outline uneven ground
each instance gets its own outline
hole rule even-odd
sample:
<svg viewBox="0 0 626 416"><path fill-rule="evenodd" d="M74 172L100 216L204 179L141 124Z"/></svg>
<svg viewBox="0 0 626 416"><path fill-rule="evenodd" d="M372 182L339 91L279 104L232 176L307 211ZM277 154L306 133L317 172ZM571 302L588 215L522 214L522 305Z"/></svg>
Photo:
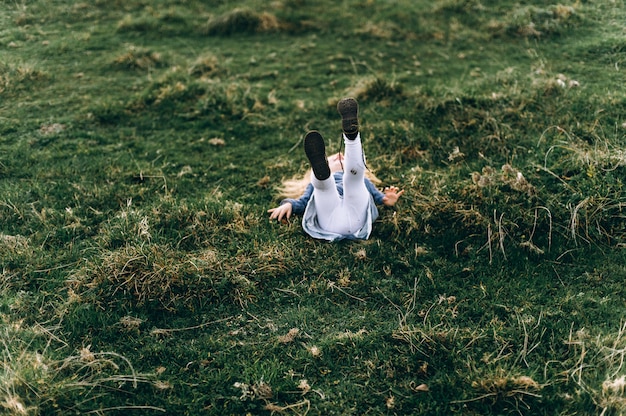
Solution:
<svg viewBox="0 0 626 416"><path fill-rule="evenodd" d="M540 2L453 0L240 1L149 0L73 2L64 0L0 1L0 410L7 414L469 414L621 414L626 412L626 288L625 110L626 10L623 0ZM384 183L406 189L400 204L382 210L369 241L328 244L304 236L297 218L286 224L270 223L265 211L279 203L276 189L280 182L307 169L300 142L308 129L318 129L327 137L331 151L338 150L340 126L334 104L347 94L358 98L368 165Z"/></svg>

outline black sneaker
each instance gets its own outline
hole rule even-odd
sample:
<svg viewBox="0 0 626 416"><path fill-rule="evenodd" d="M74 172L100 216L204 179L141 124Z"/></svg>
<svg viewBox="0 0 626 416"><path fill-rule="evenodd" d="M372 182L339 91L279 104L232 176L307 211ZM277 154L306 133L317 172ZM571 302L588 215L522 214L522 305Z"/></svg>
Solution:
<svg viewBox="0 0 626 416"><path fill-rule="evenodd" d="M342 128L344 133L348 139L355 139L357 135L359 130L358 109L358 105L357 101L353 98L344 98L339 101L337 105L337 109L342 118Z"/></svg>
<svg viewBox="0 0 626 416"><path fill-rule="evenodd" d="M305 137L304 142L304 150L310 162L315 177L319 180L324 180L330 177L330 170L326 156L325 149L324 139L318 131L309 131Z"/></svg>

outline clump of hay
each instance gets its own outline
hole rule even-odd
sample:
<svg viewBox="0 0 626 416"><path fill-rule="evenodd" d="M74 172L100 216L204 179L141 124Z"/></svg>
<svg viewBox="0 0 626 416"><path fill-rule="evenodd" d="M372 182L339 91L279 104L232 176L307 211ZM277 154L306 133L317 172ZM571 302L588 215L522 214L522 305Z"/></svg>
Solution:
<svg viewBox="0 0 626 416"><path fill-rule="evenodd" d="M479 188L484 188L494 186L508 185L512 189L516 191L525 193L529 196L533 195L536 191L534 186L527 181L522 172L514 168L508 164L504 164L501 169L501 173L489 166L484 167L481 173L477 172L472 172L472 182Z"/></svg>
<svg viewBox="0 0 626 416"><path fill-rule="evenodd" d="M148 69L162 66L164 63L162 55L159 53L146 48L138 47L130 44L127 48L126 52L114 59L113 63L116 67L131 69Z"/></svg>
<svg viewBox="0 0 626 416"><path fill-rule="evenodd" d="M355 85L348 90L344 95L354 97L358 100L365 101L373 100L378 101L389 100L395 98L401 98L404 94L404 90L403 85L395 82L390 82L379 77L365 77L358 80ZM336 106L336 101L330 102L331 106Z"/></svg>
<svg viewBox="0 0 626 416"><path fill-rule="evenodd" d="M200 56L192 63L188 69L188 73L193 76L204 77L212 76L216 74L219 70L219 59L216 55L210 54L206 54Z"/></svg>
<svg viewBox="0 0 626 416"><path fill-rule="evenodd" d="M88 302L93 302L103 307L113 307L124 306L158 308L171 311L180 308L195 308L199 304L211 299L217 302L229 299L243 305L251 298L256 284L246 277L247 271L246 266L240 257L234 257L229 260L222 254L212 249L191 253L183 253L167 245L143 243L145 244L129 244L113 250L105 250L97 260L87 260L67 281L68 287L82 299ZM135 330L140 322L128 321L120 323L125 330ZM282 267L269 265L265 270L271 274L274 267Z"/></svg>
<svg viewBox="0 0 626 416"><path fill-rule="evenodd" d="M40 70L29 64L20 64L0 63L0 93L13 87L19 84L26 84L30 82L34 82L46 79L48 77L47 74Z"/></svg>
<svg viewBox="0 0 626 416"><path fill-rule="evenodd" d="M150 383L150 376L137 373L129 360L116 352L93 351L90 344L74 350L72 354L64 358L57 358L58 354L63 352L63 348L51 347L56 343L61 343L67 346L56 333L57 326L45 327L38 323L30 327L21 321L13 322L2 319L0 327L0 336L2 343L0 382L0 414L22 415L79 413L84 414L87 409L108 395L137 388L139 383Z"/></svg>
<svg viewBox="0 0 626 416"><path fill-rule="evenodd" d="M279 30L281 25L275 16L266 12L259 13L246 8L236 8L229 12L212 18L208 21L206 29L206 34L211 35L232 35L238 33L262 33L275 32Z"/></svg>
<svg viewBox="0 0 626 416"><path fill-rule="evenodd" d="M472 382L472 386L480 395L478 398L461 401L456 401L453 403L459 403L488 400L494 402L501 400L506 401L512 400L516 402L522 402L530 398L541 398L540 390L544 387L529 376L514 376L509 374L505 374L501 368L498 374Z"/></svg>
<svg viewBox="0 0 626 416"><path fill-rule="evenodd" d="M284 344L293 342L298 336L299 332L299 328L293 328L289 330L287 334L279 336L277 337L278 342Z"/></svg>
<svg viewBox="0 0 626 416"><path fill-rule="evenodd" d="M505 34L530 38L538 38L546 35L557 34L561 33L573 26L581 19L577 13L575 7L562 5L558 5L552 5L544 8L535 6L527 6L516 8L506 15L502 21L492 20L487 26L488 30L495 35L500 35Z"/></svg>
<svg viewBox="0 0 626 416"><path fill-rule="evenodd" d="M29 241L27 238L20 235L12 236L14 235L8 235L0 233L0 248L5 250L9 250L15 252L20 252L25 250L29 248Z"/></svg>

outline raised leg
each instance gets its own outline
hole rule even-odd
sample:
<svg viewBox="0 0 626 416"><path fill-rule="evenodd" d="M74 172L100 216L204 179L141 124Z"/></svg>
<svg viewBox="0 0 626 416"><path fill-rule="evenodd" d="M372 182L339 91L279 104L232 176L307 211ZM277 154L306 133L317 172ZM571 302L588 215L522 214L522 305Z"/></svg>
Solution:
<svg viewBox="0 0 626 416"><path fill-rule="evenodd" d="M305 152L311 165L313 173L311 178L311 182L314 188L313 194L317 216L318 223L322 228L326 229L330 226L335 209L341 205L341 200L334 179L331 174L325 152L325 146L323 138L319 132L315 131L310 131L305 137L304 144Z"/></svg>

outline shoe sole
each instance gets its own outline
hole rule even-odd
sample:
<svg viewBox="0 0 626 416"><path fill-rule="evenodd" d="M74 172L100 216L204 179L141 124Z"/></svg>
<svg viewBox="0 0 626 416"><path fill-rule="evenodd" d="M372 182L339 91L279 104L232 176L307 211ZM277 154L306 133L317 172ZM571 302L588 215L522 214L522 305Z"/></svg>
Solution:
<svg viewBox="0 0 626 416"><path fill-rule="evenodd" d="M337 109L342 118L342 128L344 133L351 134L357 133L359 128L358 113L358 104L355 99L351 98L344 98L339 101L337 105Z"/></svg>
<svg viewBox="0 0 626 416"><path fill-rule="evenodd" d="M311 131L305 136L304 143L304 149L314 174L317 179L324 180L330 177L330 170L326 156L324 140L320 133L317 131Z"/></svg>

